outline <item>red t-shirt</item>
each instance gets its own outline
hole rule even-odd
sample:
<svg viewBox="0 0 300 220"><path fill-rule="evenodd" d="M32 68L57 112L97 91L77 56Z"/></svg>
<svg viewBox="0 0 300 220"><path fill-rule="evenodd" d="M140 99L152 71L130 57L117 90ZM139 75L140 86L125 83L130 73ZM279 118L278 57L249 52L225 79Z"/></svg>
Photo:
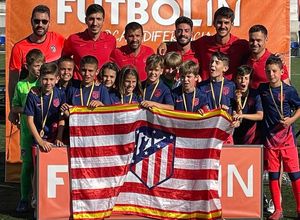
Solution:
<svg viewBox="0 0 300 220"><path fill-rule="evenodd" d="M70 35L68 39L65 42L62 53L62 56L73 56L75 64L74 74L73 79L82 79L79 71L80 65L80 61L84 56L89 55L95 56L98 60L99 66L97 67L101 68L103 64L109 61L110 53L111 55L112 50L116 48L116 40L114 36L106 32L101 32L99 38L94 41L89 35L87 29L85 31Z"/></svg>
<svg viewBox="0 0 300 220"><path fill-rule="evenodd" d="M227 79L232 80L235 75L237 68L244 63L247 58L249 53L249 45L247 40L240 39L237 37L231 34L228 42L223 45L217 44L216 39L216 35L210 36L204 36L194 41L196 45L196 54L199 55L201 72L200 73L203 81L209 78L210 74L209 66L211 57L213 53L218 51L224 53L228 55L230 60L229 63L229 69L224 75Z"/></svg>
<svg viewBox="0 0 300 220"><path fill-rule="evenodd" d="M110 56L110 60L115 63L121 68L127 65L134 65L137 70L141 81L143 81L147 79L147 74L145 69L146 65L146 61L148 57L155 53L154 52L153 49L147 46L143 45L140 46L140 51L137 56L134 56L127 45L122 46L113 50Z"/></svg>
<svg viewBox="0 0 300 220"><path fill-rule="evenodd" d="M47 32L45 41L41 43L34 43L29 40L29 36L26 38L16 43L12 49L10 60L9 69L11 71L15 71L16 69L19 73L21 69L25 65L26 61L26 56L28 52L32 49L37 49L41 50L45 57L46 61L47 62L51 62L57 60L61 57L61 54L63 46L65 39L63 36L57 33L53 32Z"/></svg>
<svg viewBox="0 0 300 220"><path fill-rule="evenodd" d="M181 55L182 56L182 60L183 62L189 60L191 60L195 62L196 63L200 63L199 58L196 53L195 50L195 44L193 40L191 43L191 49L183 54L182 51L179 50L177 46L177 42L171 42L167 44L167 52L169 52L173 51Z"/></svg>
<svg viewBox="0 0 300 220"><path fill-rule="evenodd" d="M252 79L251 82L250 86L251 88L256 89L259 87L260 83L264 83L268 82L268 80L265 71L265 65L267 60L271 54L267 49L266 49L264 54L257 60L255 60L250 57L249 58L247 61L247 65L251 66L253 69ZM288 78L289 77L287 68L284 64L283 70L284 69L283 75L281 77L282 80L284 80Z"/></svg>

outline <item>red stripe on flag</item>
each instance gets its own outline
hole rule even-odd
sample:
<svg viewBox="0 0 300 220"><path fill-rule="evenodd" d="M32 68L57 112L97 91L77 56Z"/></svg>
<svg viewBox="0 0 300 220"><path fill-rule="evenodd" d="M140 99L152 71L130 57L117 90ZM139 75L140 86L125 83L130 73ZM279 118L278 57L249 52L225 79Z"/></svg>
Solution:
<svg viewBox="0 0 300 220"><path fill-rule="evenodd" d="M168 147L168 152L167 157L168 155L167 164L167 176L170 175L172 175L173 165L174 149L174 145L172 144L171 143Z"/></svg>
<svg viewBox="0 0 300 220"><path fill-rule="evenodd" d="M142 171L141 178L146 184L148 179L148 175L149 167L148 169L149 163L149 157L148 157L144 159L140 162L138 163L142 163Z"/></svg>
<svg viewBox="0 0 300 220"><path fill-rule="evenodd" d="M204 170L204 169L197 170L183 169L174 169L174 172L172 178L177 179L197 180L206 180L210 179L211 180L217 180L218 178L218 170L214 170L208 169Z"/></svg>
<svg viewBox="0 0 300 220"><path fill-rule="evenodd" d="M207 158L219 160L220 158L221 150L209 148L202 149L180 148L180 146L176 146L175 151L175 158L179 158L196 159L203 159Z"/></svg>
<svg viewBox="0 0 300 220"><path fill-rule="evenodd" d="M126 175L129 169L129 165L125 165L123 166L119 166L91 168L71 168L70 172L72 176L73 179L90 178L99 178L106 177L121 176Z"/></svg>
<svg viewBox="0 0 300 220"><path fill-rule="evenodd" d="M162 149L158 150L155 154L155 159L154 174L154 178L153 182L156 183L160 182L160 175L161 163L163 162L161 157L162 151L164 149Z"/></svg>
<svg viewBox="0 0 300 220"><path fill-rule="evenodd" d="M70 148L70 156L74 158L89 157L111 156L120 155L124 155L132 153L135 147L135 142L123 145L122 145L100 146L102 147L97 146L93 147L75 147Z"/></svg>

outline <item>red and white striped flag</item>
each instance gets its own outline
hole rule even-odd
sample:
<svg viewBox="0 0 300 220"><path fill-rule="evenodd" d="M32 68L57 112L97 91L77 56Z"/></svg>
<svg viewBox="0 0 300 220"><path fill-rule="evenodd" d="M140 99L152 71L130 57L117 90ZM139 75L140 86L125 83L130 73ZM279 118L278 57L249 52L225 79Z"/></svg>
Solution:
<svg viewBox="0 0 300 220"><path fill-rule="evenodd" d="M218 194L218 174L220 154L223 142L231 134L230 117L222 110L213 111L202 116L195 114L155 109L151 111L141 109L136 105L124 105L98 108L92 111L82 107L75 108L71 111L70 122L70 140L72 201L73 219L99 219L108 217L113 213L131 214L160 219L217 219L221 217L221 206Z"/></svg>

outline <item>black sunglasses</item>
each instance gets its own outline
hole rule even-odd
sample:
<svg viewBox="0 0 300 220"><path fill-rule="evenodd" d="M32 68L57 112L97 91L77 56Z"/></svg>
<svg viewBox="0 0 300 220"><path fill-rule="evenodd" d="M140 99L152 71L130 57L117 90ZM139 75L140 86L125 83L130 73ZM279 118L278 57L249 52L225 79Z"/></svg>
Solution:
<svg viewBox="0 0 300 220"><path fill-rule="evenodd" d="M34 24L40 24L41 21L43 25L44 25L48 24L49 20L43 19L33 19Z"/></svg>

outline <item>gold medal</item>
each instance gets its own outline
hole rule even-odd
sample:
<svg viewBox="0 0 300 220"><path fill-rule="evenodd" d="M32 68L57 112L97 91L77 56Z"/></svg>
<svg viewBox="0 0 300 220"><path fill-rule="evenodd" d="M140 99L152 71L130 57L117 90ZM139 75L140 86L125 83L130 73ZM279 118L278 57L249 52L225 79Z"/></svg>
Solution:
<svg viewBox="0 0 300 220"><path fill-rule="evenodd" d="M44 136L44 130L41 130L40 133L40 137L43 138Z"/></svg>

